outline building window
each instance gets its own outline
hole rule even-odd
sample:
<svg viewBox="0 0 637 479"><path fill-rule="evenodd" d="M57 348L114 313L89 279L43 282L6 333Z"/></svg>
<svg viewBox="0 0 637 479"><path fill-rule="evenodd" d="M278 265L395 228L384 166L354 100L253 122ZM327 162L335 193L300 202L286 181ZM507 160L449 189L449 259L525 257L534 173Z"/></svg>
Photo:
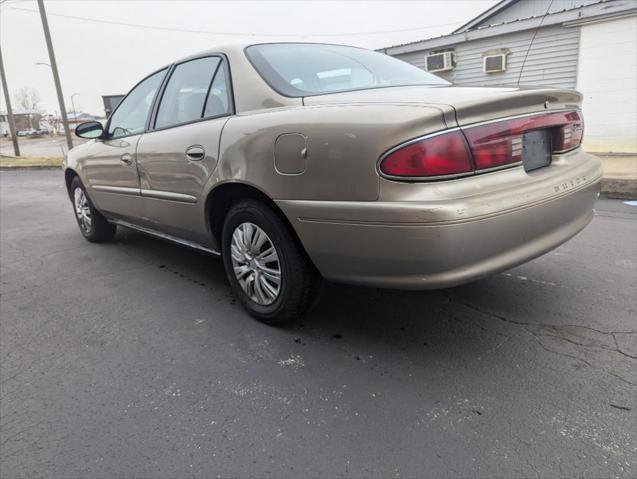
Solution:
<svg viewBox="0 0 637 479"><path fill-rule="evenodd" d="M483 53L483 71L489 74L496 73L505 72L507 68L507 57L510 52L508 49L499 49L497 50L491 50Z"/></svg>
<svg viewBox="0 0 637 479"><path fill-rule="evenodd" d="M431 73L448 71L453 69L455 66L455 56L453 51L446 51L442 52L428 53L426 56L426 71Z"/></svg>

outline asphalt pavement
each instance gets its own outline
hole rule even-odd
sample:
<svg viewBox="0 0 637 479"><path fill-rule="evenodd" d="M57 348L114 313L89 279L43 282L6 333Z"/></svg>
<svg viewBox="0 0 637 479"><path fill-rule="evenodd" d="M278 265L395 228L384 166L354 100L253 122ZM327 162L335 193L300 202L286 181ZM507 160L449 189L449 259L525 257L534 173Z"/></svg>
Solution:
<svg viewBox="0 0 637 479"><path fill-rule="evenodd" d="M297 325L284 329L265 326L247 317L230 293L220 260L121 229L113 244L97 245L86 242L77 229L60 171L1 171L0 176L0 477L35 478L336 477L506 477L636 477L637 469L637 207L611 200L599 200L594 221L579 235L551 253L505 273L472 284L437 292L402 292L328 284L317 308Z"/></svg>

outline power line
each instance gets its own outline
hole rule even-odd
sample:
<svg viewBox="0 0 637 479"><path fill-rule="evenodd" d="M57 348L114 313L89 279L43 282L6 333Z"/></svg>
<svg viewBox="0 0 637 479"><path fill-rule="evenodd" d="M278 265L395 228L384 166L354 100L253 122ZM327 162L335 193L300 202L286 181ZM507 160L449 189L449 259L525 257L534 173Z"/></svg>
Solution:
<svg viewBox="0 0 637 479"><path fill-rule="evenodd" d="M4 4L9 2L18 3L22 3L28 1L32 1L30 0L0 0L0 5L4 5ZM35 11L34 12L35 14Z"/></svg>
<svg viewBox="0 0 637 479"><path fill-rule="evenodd" d="M120 22L100 19L55 13L48 13L48 16L52 16L81 21L112 25L165 31L226 36L231 36L284 37L324 37L347 36L370 35L392 33L398 33L423 30L429 28L457 25L463 22L460 21L451 23L432 25L425 25L421 27L406 29L391 30L364 32L342 33L310 34L289 34L242 32L229 32L187 29L140 24ZM34 10L17 7L6 7L6 9L34 13L38 13Z"/></svg>
<svg viewBox="0 0 637 479"><path fill-rule="evenodd" d="M519 86L524 67L531 48L539 31L553 4L554 0L551 0L545 13L542 17L533 35L525 54L524 59L521 66L517 82L517 86Z"/></svg>

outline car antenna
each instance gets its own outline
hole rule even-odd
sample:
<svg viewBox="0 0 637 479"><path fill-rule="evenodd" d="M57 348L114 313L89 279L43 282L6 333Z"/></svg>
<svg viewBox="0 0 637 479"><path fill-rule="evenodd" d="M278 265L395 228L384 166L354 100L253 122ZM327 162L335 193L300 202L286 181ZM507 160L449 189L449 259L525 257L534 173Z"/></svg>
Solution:
<svg viewBox="0 0 637 479"><path fill-rule="evenodd" d="M533 43L547 15L548 15L554 1L555 0L551 0L544 15L542 17L537 28L536 29L530 42L526 52L524 58L519 74L516 87L519 87L520 82L524 67L529 53Z"/></svg>

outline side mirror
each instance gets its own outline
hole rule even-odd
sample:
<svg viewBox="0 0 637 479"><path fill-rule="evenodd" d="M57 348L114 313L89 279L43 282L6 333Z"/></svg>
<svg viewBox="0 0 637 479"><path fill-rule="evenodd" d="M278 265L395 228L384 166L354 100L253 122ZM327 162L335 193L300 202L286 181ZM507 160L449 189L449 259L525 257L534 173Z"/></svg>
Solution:
<svg viewBox="0 0 637 479"><path fill-rule="evenodd" d="M96 121L88 121L90 122L85 122L78 125L75 130L75 133L78 137L90 139L93 139L101 137L104 131L101 123Z"/></svg>

